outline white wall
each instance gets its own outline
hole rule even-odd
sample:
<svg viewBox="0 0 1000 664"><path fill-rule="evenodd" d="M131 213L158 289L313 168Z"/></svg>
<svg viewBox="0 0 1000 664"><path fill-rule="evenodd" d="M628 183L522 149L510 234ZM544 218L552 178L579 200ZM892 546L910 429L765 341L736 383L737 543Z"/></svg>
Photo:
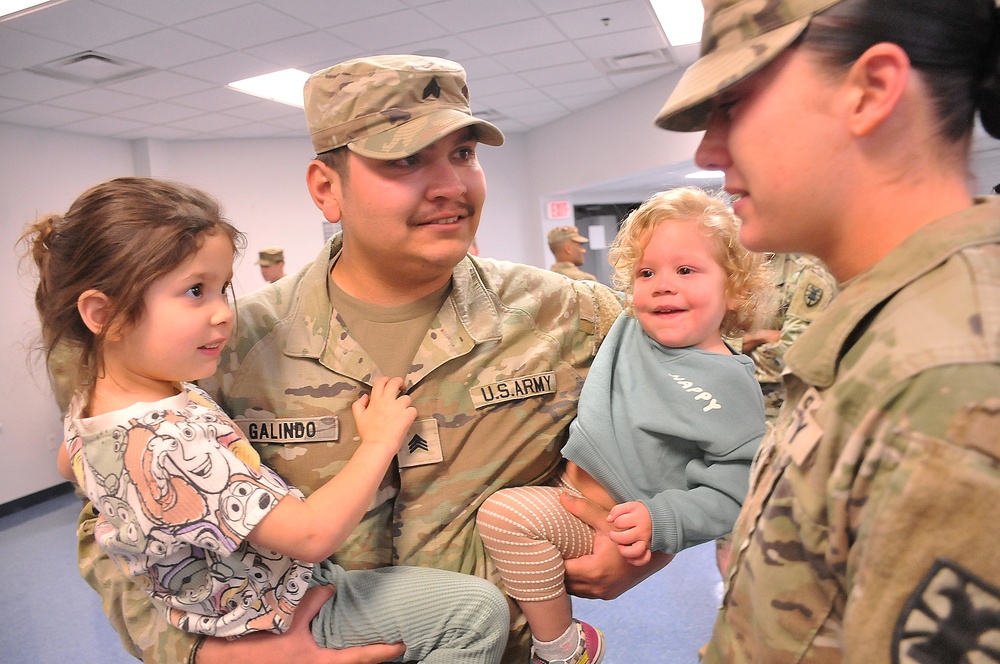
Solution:
<svg viewBox="0 0 1000 664"><path fill-rule="evenodd" d="M275 243L285 247L286 271L295 271L316 257L322 243L325 221L312 203L305 186L305 167L313 155L308 138L182 142L124 141L0 124L0 242L7 260L0 262L0 310L4 319L0 329L0 368L7 379L0 388L0 452L5 456L0 468L0 505L61 482L54 466L55 452L62 436L60 419L40 363L29 369L27 348L38 338L38 326L33 304L34 276L19 274L14 245L27 224L43 213L63 212L83 190L108 178L133 175L149 175L182 181L207 190L219 199L228 218L249 237L247 254L235 270L236 293L245 293L265 285L254 262L259 247ZM488 177L488 196L478 237L482 255L542 265L543 257L530 255L537 221L526 168L527 138L512 134L501 149L482 145L479 153Z"/></svg>
<svg viewBox="0 0 1000 664"><path fill-rule="evenodd" d="M42 369L29 370L26 349L37 334L32 277L19 274L14 245L23 229L38 213L63 212L80 192L101 180L123 175L150 175L180 180L209 191L220 200L229 218L248 235L248 253L236 270L237 293L248 292L264 285L254 261L259 247L275 243L285 247L287 271L293 271L314 258L322 241L324 221L311 202L304 184L305 166L313 155L307 138L191 142L123 141L0 124L0 246L8 260L0 261L0 370L6 379L0 389L0 504L55 485L60 481L54 467L55 450L61 437L61 425ZM560 223L545 218L546 201L562 197L577 202L595 202L576 193L585 187L691 159L701 135L666 132L655 127L652 121L678 76L674 73L526 134L510 135L500 149L482 145L478 153L488 178L488 195L477 240L483 255L545 267L552 261L545 243L546 230ZM979 178L977 193L985 193L1000 181L1000 140L978 143L972 166ZM638 201L640 191L628 197Z"/></svg>
<svg viewBox="0 0 1000 664"><path fill-rule="evenodd" d="M573 222L573 220L553 221L546 218L544 207L548 201L560 198L582 203L575 191L586 187L692 158L702 134L669 132L654 126L654 118L679 78L680 71L628 91L531 132L528 156L528 167L532 184L532 196L536 202L535 246L547 259L551 260L544 236L551 227Z"/></svg>
<svg viewBox="0 0 1000 664"><path fill-rule="evenodd" d="M63 434L58 411L49 393L46 375L39 362L29 363L28 349L38 342L37 326L33 302L33 276L19 273L19 252L14 246L26 226L39 214L65 211L79 192L102 180L131 172L133 159L127 143L0 124L0 238L4 259L0 263L0 314L3 322L0 326L0 443L0 503L58 484L61 480L55 469L55 453Z"/></svg>

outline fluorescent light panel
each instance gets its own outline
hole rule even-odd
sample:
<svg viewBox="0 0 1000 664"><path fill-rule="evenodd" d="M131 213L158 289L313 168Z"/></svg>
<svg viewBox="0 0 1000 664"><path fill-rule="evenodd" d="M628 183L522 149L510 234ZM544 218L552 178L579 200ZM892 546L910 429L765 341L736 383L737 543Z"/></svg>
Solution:
<svg viewBox="0 0 1000 664"><path fill-rule="evenodd" d="M711 171L705 170L700 170L685 175L686 179L700 180L709 179L719 179L724 177L724 172L716 170Z"/></svg>
<svg viewBox="0 0 1000 664"><path fill-rule="evenodd" d="M41 5L52 5L59 4L66 0L58 0L54 1L48 0L0 0L0 21L11 18L15 15L25 14L45 8Z"/></svg>
<svg viewBox="0 0 1000 664"><path fill-rule="evenodd" d="M272 73L249 78L229 83L227 87L248 94L300 108L304 108L303 87L310 74L299 70L290 68Z"/></svg>
<svg viewBox="0 0 1000 664"><path fill-rule="evenodd" d="M704 10L701 0L650 0L651 5L671 45L678 46L697 43L701 40L702 26L704 18Z"/></svg>

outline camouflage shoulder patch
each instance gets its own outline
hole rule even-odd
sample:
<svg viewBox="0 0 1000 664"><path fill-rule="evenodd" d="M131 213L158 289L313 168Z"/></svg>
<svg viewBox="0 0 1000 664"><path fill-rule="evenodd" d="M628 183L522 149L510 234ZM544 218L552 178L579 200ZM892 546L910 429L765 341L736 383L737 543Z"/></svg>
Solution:
<svg viewBox="0 0 1000 664"><path fill-rule="evenodd" d="M811 320L820 312L825 309L831 298L835 286L812 270L807 270L802 276L789 304L788 315L793 315L806 320Z"/></svg>
<svg viewBox="0 0 1000 664"><path fill-rule="evenodd" d="M928 662L953 662L1000 661L1000 642L995 638L1000 628L1000 590L953 562L945 559L937 559L918 588L912 593L902 611L895 629L891 649L893 664L922 664Z"/></svg>

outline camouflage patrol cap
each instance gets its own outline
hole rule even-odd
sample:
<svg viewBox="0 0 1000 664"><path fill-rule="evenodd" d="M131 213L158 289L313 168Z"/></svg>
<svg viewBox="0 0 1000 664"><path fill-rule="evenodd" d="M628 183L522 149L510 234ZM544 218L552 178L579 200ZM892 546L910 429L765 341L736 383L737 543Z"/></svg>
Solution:
<svg viewBox="0 0 1000 664"><path fill-rule="evenodd" d="M259 251L259 258L255 263L261 266L270 266L284 261L283 254L283 247L265 247Z"/></svg>
<svg viewBox="0 0 1000 664"><path fill-rule="evenodd" d="M703 0L705 9L700 58L687 69L656 118L656 124L662 128L675 131L699 131L705 129L709 117L710 99L764 67L800 36L813 16L836 4L842 0Z"/></svg>
<svg viewBox="0 0 1000 664"><path fill-rule="evenodd" d="M547 238L548 244L553 245L561 242L565 240L571 240L578 243L587 243L588 239L581 235L575 226L559 226L549 231Z"/></svg>
<svg viewBox="0 0 1000 664"><path fill-rule="evenodd" d="M505 140L502 132L490 123L474 117L471 113L465 71L459 64L445 59L412 55L381 55L351 60L319 71L311 75L304 87L305 112L313 146L317 154L346 145L351 151L364 156L383 160L397 159L411 155L458 129L475 125L478 141L498 147Z"/></svg>

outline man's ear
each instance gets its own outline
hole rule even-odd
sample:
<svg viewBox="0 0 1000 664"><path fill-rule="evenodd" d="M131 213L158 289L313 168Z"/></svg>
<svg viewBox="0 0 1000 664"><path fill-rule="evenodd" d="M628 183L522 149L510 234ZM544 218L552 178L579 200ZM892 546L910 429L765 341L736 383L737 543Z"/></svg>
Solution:
<svg viewBox="0 0 1000 664"><path fill-rule="evenodd" d="M910 61L904 50L896 44L885 42L874 45L862 54L849 70L847 82L850 93L849 121L852 134L856 136L867 136L884 122L898 105L907 87L912 69Z"/></svg>
<svg viewBox="0 0 1000 664"><path fill-rule="evenodd" d="M111 309L111 301L109 297L97 290L91 289L81 294L78 299L77 304L78 311L84 323L92 333L97 334L101 333L108 321Z"/></svg>
<svg viewBox="0 0 1000 664"><path fill-rule="evenodd" d="M342 213L339 199L342 195L341 179L335 170L315 158L307 167L306 179L309 192L315 204L322 212L326 220L335 224L341 220Z"/></svg>

